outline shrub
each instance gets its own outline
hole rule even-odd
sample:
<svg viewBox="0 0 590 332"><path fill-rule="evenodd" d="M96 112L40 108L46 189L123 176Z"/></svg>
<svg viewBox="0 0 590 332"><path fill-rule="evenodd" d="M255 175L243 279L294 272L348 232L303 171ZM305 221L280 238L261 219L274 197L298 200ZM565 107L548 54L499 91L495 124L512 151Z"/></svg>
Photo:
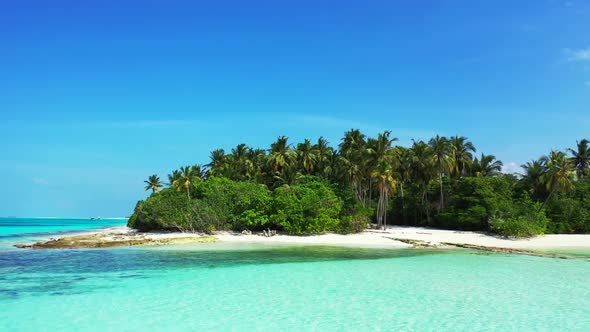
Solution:
<svg viewBox="0 0 590 332"><path fill-rule="evenodd" d="M488 223L491 212L485 207L481 205L474 205L463 210L461 209L457 209L447 212L440 213L437 217L437 225L444 229L479 230L486 230L488 227Z"/></svg>
<svg viewBox="0 0 590 332"><path fill-rule="evenodd" d="M271 204L272 198L270 191L265 185L248 182L238 182L223 178L211 178L199 184L196 189L196 199L204 202L197 209L203 209L209 223L214 225L219 229L227 229L229 228L240 231L246 229L260 229L268 224L269 208Z"/></svg>
<svg viewBox="0 0 590 332"><path fill-rule="evenodd" d="M524 196L514 202L514 204L511 210L502 212L492 218L491 225L492 230L496 233L505 236L530 237L535 235L544 234L549 220L546 216L543 210L540 209L541 204L532 202L528 196Z"/></svg>
<svg viewBox="0 0 590 332"><path fill-rule="evenodd" d="M353 215L343 216L340 219L340 223L337 232L344 234L354 233L358 233L364 231L367 227L370 221L370 219L367 213L359 212Z"/></svg>
<svg viewBox="0 0 590 332"><path fill-rule="evenodd" d="M190 206L190 202L185 194L171 189L165 189L160 192L152 194L149 198L144 201L139 201L136 206L133 214L128 221L128 226L143 231L156 230L154 229L165 230L175 230L190 226L190 222L192 218L192 212Z"/></svg>
<svg viewBox="0 0 590 332"><path fill-rule="evenodd" d="M438 227L445 228L467 230L489 230L489 222L492 216L511 210L512 206L512 197L513 193L510 179L503 177L468 177L461 179L454 184L453 193L449 199L449 205L447 209L436 217Z"/></svg>
<svg viewBox="0 0 590 332"><path fill-rule="evenodd" d="M590 178L584 178L577 181L572 191L568 193L557 195L546 205L546 213L550 220L548 227L548 232L555 233L590 233Z"/></svg>
<svg viewBox="0 0 590 332"><path fill-rule="evenodd" d="M271 223L280 227L291 234L300 234L319 233L327 231L337 231L339 224L339 217L342 206L342 201L336 195L332 189L321 182L315 181L298 185L281 187L275 190L273 197L273 212L269 219Z"/></svg>
<svg viewBox="0 0 590 332"><path fill-rule="evenodd" d="M504 218L494 218L493 223L493 229L497 234L505 236L526 237L530 237L544 233L548 219L544 215L533 218L523 215L521 216L512 216Z"/></svg>

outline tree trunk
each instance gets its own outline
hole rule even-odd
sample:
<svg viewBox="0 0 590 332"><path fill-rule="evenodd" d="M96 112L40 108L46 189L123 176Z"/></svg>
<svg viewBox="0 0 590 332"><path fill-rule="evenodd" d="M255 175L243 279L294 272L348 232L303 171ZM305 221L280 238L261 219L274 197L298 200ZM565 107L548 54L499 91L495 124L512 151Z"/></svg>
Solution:
<svg viewBox="0 0 590 332"><path fill-rule="evenodd" d="M424 188L423 195L423 207L426 213L427 220L427 224L430 225L430 209L428 205L428 201L427 192L426 188Z"/></svg>
<svg viewBox="0 0 590 332"><path fill-rule="evenodd" d="M440 189L440 197L439 210L438 212L440 213L442 211L444 203L443 185L442 178L442 173L439 173Z"/></svg>
<svg viewBox="0 0 590 332"><path fill-rule="evenodd" d="M382 230L383 228L383 211L384 213L383 206L383 198L384 198L383 194L383 190L380 188L379 192L379 196L376 214L377 214L377 223L378 229Z"/></svg>
<svg viewBox="0 0 590 332"><path fill-rule="evenodd" d="M553 186L552 190L551 191L546 199L541 206L539 210L539 212L543 209L550 199L556 190L557 188L557 186Z"/></svg>
<svg viewBox="0 0 590 332"><path fill-rule="evenodd" d="M426 211L425 206L425 194L424 190L422 190L421 197L421 203L420 208L421 214L420 219L420 223L424 223L423 222L424 215ZM417 221L415 225L416 227L417 223Z"/></svg>
<svg viewBox="0 0 590 332"><path fill-rule="evenodd" d="M381 230L383 229L382 224L383 226L383 196L382 191L381 189L380 194L378 206L379 220L379 229Z"/></svg>
<svg viewBox="0 0 590 332"><path fill-rule="evenodd" d="M407 225L405 206L404 196L403 183L400 182L401 197L402 201L402 217L405 225L406 223Z"/></svg>
<svg viewBox="0 0 590 332"><path fill-rule="evenodd" d="M353 189L355 193L355 195L357 199L361 204L363 207L364 208L366 207L366 203L362 193L362 190L361 185L358 180L353 180Z"/></svg>
<svg viewBox="0 0 590 332"><path fill-rule="evenodd" d="M381 229L381 220L382 222L381 215L381 197L380 197L378 202L377 211L377 217L378 229Z"/></svg>
<svg viewBox="0 0 590 332"><path fill-rule="evenodd" d="M384 215L383 222L383 228L384 232L386 230L387 222L387 214L388 200L388 196L387 191L384 190L383 215Z"/></svg>
<svg viewBox="0 0 590 332"><path fill-rule="evenodd" d="M379 199L377 207L376 214L377 229L380 229L380 201Z"/></svg>

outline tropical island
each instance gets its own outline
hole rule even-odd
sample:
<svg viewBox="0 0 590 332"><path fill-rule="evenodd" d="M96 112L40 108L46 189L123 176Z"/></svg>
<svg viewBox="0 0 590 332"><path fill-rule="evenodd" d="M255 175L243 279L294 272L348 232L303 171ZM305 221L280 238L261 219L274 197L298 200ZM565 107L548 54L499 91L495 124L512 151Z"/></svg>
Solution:
<svg viewBox="0 0 590 332"><path fill-rule="evenodd" d="M290 144L287 137L281 136L266 149L259 149L240 144L227 153L222 149L211 151L209 165L184 166L170 173L166 184L155 174L148 178L145 189L154 192L147 199L138 202L128 223L129 227L142 231L171 231L211 233L225 230L240 232L271 230L294 235L305 235L329 232L340 233L358 233L370 227L384 230L387 225L401 225L492 233L503 236L525 237L554 233L565 234L590 233L590 151L588 139L580 140L575 147L562 151L553 150L547 155L522 165L523 174L502 174L502 163L492 155L478 154L474 144L463 136L443 137L437 135L428 141L414 141L410 147L395 145L396 140L388 130L373 137L368 137L355 128L345 133L336 149L321 137L314 143L307 139L297 144Z"/></svg>
<svg viewBox="0 0 590 332"><path fill-rule="evenodd" d="M398 247L459 247L516 253L532 254L529 250L555 248L587 248L590 243L586 234L590 232L590 151L588 139L583 139L566 151L552 151L547 155L522 165L523 174L502 174L503 164L492 155L476 155L476 147L465 137L434 137L427 142L415 140L409 148L393 144L397 141L388 130L371 139L355 129L346 132L336 150L322 137L314 144L308 140L292 146L286 137L280 137L267 149L255 149L241 143L228 154L221 148L210 153L210 164L185 166L169 174L165 185L156 174L145 180L145 190L153 192L147 199L139 201L127 223L128 229L115 228L28 244L18 244L20 248L49 249L105 248L123 246L225 242Z"/></svg>

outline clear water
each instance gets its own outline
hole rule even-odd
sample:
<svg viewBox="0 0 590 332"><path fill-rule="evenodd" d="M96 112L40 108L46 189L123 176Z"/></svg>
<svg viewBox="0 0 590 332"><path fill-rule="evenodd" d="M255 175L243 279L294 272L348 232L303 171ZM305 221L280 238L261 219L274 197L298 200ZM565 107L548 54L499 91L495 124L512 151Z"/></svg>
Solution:
<svg viewBox="0 0 590 332"><path fill-rule="evenodd" d="M126 226L127 219L103 219L99 220L83 219L37 218L0 218L0 248L6 247L15 242L28 242L50 237L64 234L96 229L120 226Z"/></svg>
<svg viewBox="0 0 590 332"><path fill-rule="evenodd" d="M0 218L0 237L4 238L13 237L18 237L24 234L54 233L61 232L88 230L109 227L126 225L127 219L103 219L99 220L83 219L35 218Z"/></svg>
<svg viewBox="0 0 590 332"><path fill-rule="evenodd" d="M255 246L225 247L219 243L194 246L89 250L36 251L0 249L0 331L193 331L247 331L252 330L297 331L308 330L339 331L590 331L590 263L586 260L565 260L513 255L492 254L470 251L356 249L328 247L273 247Z"/></svg>

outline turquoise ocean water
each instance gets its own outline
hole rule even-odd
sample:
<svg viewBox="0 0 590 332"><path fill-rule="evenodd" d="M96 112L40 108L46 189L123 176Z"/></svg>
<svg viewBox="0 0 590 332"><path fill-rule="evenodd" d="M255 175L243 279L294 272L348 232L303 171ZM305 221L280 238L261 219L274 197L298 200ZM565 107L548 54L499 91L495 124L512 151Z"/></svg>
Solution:
<svg viewBox="0 0 590 332"><path fill-rule="evenodd" d="M221 244L207 244L186 246L89 250L34 251L9 248L13 242L47 236L46 232L79 231L84 223L89 227L96 224L89 221L71 220L27 221L31 226L13 225L19 221L13 220L9 227L0 223L0 246L0 331L272 331L561 331L590 331L590 262L583 259L565 260L513 255L491 254L465 250L363 249L328 247L305 247L229 246ZM107 222L109 226L125 224L120 220ZM8 235L15 229L26 236Z"/></svg>
<svg viewBox="0 0 590 332"><path fill-rule="evenodd" d="M35 240L43 238L61 235L65 233L69 233L110 227L125 226L128 220L124 219L106 219L96 220L77 218L59 219L61 218L0 218L0 249L3 243L10 243L16 241L20 241Z"/></svg>

